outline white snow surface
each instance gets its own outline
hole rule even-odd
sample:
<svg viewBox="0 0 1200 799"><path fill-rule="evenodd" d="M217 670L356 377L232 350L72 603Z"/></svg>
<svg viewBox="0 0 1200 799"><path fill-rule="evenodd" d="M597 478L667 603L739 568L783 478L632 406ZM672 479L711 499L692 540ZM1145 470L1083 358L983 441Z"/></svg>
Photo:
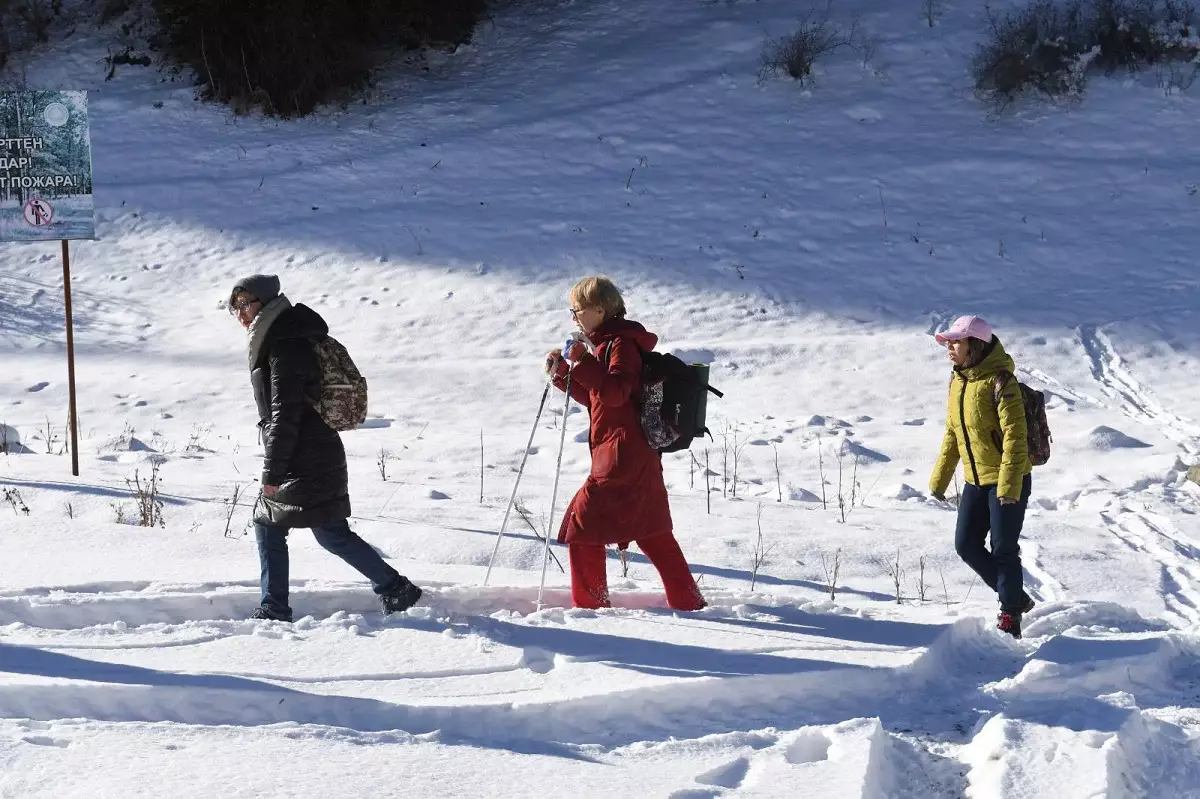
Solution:
<svg viewBox="0 0 1200 799"><path fill-rule="evenodd" d="M99 241L72 244L82 475L73 478L62 445L67 399L61 270L54 244L7 245L0 254L0 425L11 448L0 466L0 797L963 797L1200 797L1200 492L1183 477L1198 452L1200 149L1195 94L1162 92L1152 74L1096 80L1073 108L1025 103L992 119L972 95L967 63L987 24L981 3L950 3L932 29L915 1L844 0L834 12L878 38L871 59L841 50L820 64L813 87L756 76L762 40L794 30L798 6L786 0L545 2L498 10L468 48L384 73L367 102L284 123L197 102L187 77L130 66L103 80L115 29L45 46L23 65L29 85L89 90ZM546 609L534 606L558 446L562 394L551 394L518 492L531 520L512 522L488 587L483 578L543 387L542 358L570 330L567 291L576 278L601 271L620 282L632 315L662 336L661 348L712 364L714 441L692 447L711 482L685 453L664 458L677 535L710 605L694 615L667 611L655 572L634 548L628 575L610 558L613 610L566 610L568 578L551 563ZM365 581L299 530L291 536L294 625L245 620L258 601L256 547L247 525L261 459L241 331L221 306L237 276L278 272L289 297L318 309L370 379L370 420L347 434L355 529L427 592L415 609L384 619ZM1036 473L1022 547L1027 587L1038 603L1019 642L993 630L996 601L953 552L954 508L926 495L943 425L948 364L930 334L963 312L991 320L1026 381L1046 392L1055 448ZM585 413L569 411L558 510L588 471ZM145 477L159 463L165 527L136 527L128 479ZM768 556L754 575L758 529ZM832 599L825 565L841 566Z"/></svg>

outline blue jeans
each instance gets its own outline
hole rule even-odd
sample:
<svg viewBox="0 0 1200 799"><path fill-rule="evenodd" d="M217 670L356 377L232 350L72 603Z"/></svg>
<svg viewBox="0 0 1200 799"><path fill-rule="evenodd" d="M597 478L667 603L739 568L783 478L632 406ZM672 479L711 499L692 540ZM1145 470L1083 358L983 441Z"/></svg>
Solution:
<svg viewBox="0 0 1200 799"><path fill-rule="evenodd" d="M370 580L376 594L387 594L399 586L402 578L396 570L386 563L372 547L350 529L345 519L312 528L316 540L325 549L338 557ZM262 606L278 614L291 617L292 612L288 604L289 586L289 558L287 542L288 528L256 524L255 530L261 570Z"/></svg>
<svg viewBox="0 0 1200 799"><path fill-rule="evenodd" d="M1019 539L1031 490L1031 475L1026 475L1023 480L1020 501L1006 506L1000 503L996 485L976 486L967 482L959 500L955 547L962 560L976 572L989 587L998 593L1002 611L1019 613L1030 599L1023 589L1023 573L1020 558ZM991 548L984 546L990 530Z"/></svg>

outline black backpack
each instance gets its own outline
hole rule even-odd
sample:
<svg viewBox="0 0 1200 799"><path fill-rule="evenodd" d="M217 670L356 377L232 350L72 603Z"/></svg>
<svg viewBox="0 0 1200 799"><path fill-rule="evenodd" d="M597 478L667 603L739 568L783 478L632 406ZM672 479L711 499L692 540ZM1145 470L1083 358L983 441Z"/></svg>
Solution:
<svg viewBox="0 0 1200 799"><path fill-rule="evenodd" d="M661 452L673 452L688 449L695 438L711 433L706 426L707 396L710 392L721 398L723 393L708 384L709 367L705 364L688 364L672 354L644 350L639 346L642 363L642 380L641 393L637 400L642 430L651 446ZM611 354L611 343L606 347L604 363L607 369Z"/></svg>

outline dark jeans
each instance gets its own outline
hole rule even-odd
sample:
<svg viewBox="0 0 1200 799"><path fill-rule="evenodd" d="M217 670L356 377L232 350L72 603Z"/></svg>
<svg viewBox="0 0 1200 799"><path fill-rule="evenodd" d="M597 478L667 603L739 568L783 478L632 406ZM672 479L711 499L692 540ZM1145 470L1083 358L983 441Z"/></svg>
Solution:
<svg viewBox="0 0 1200 799"><path fill-rule="evenodd" d="M955 542L956 551L964 562L974 570L988 586L998 593L1002 611L1019 613L1029 599L1023 588L1023 575L1020 557L1019 539L1031 490L1031 475L1026 475L1023 480L1020 501L1014 504L1002 505L999 500L996 485L976 486L967 482L960 497ZM984 546L990 532L991 549Z"/></svg>
<svg viewBox="0 0 1200 799"><path fill-rule="evenodd" d="M384 561L371 546L351 530L345 519L312 528L316 541L325 549L338 557L370 580L376 594L385 594L397 588L402 579L398 572ZM289 616L293 613L288 605L289 585L289 558L287 542L288 528L256 524L255 528L261 571L262 606L278 614Z"/></svg>

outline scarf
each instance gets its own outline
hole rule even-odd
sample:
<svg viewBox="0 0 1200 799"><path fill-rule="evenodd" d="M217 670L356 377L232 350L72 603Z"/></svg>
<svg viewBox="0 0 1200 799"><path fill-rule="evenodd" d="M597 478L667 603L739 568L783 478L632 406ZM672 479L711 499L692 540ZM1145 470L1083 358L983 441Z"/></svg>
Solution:
<svg viewBox="0 0 1200 799"><path fill-rule="evenodd" d="M252 321L248 329L248 365L252 371L255 367L261 354L261 350L266 338L267 332L278 317L285 311L293 307L285 295L281 294L264 306Z"/></svg>

